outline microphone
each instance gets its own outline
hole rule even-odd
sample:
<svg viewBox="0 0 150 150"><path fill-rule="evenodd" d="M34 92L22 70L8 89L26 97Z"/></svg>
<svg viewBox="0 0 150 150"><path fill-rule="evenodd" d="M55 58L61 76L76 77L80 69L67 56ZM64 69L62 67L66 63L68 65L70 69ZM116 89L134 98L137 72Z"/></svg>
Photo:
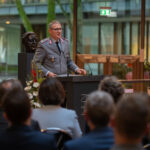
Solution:
<svg viewBox="0 0 150 150"><path fill-rule="evenodd" d="M67 77L69 77L69 71L68 66L69 56L67 56Z"/></svg>
<svg viewBox="0 0 150 150"><path fill-rule="evenodd" d="M82 53L78 50L76 50L77 55L78 54L80 54Z"/></svg>
<svg viewBox="0 0 150 150"><path fill-rule="evenodd" d="M93 75L92 70L88 62L87 65L89 69L90 72L87 74L91 76Z"/></svg>

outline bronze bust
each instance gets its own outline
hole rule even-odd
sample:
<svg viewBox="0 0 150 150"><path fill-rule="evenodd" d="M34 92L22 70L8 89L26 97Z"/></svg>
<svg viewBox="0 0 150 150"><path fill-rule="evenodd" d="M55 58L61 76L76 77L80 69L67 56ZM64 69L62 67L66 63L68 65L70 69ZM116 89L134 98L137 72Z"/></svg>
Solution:
<svg viewBox="0 0 150 150"><path fill-rule="evenodd" d="M22 42L25 48L25 51L29 53L34 53L36 51L37 45L39 41L38 37L37 36L34 32L28 32L24 33L22 38Z"/></svg>

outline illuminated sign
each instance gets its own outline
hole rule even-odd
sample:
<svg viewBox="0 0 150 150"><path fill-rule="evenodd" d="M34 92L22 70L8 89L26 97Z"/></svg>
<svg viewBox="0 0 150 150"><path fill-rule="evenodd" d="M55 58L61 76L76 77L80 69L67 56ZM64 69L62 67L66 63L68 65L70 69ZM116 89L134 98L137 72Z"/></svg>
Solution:
<svg viewBox="0 0 150 150"><path fill-rule="evenodd" d="M110 16L111 14L111 7L100 7L100 16Z"/></svg>

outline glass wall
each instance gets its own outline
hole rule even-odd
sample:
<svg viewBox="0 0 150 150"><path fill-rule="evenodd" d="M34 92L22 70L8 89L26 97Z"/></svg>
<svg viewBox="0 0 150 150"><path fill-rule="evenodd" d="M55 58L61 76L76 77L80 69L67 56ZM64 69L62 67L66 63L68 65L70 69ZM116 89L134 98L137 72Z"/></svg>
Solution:
<svg viewBox="0 0 150 150"><path fill-rule="evenodd" d="M77 53L86 54L131 54L135 55L139 54L140 46L140 37L141 39L140 31L141 9L141 0L78 0L78 22ZM21 36L25 31L22 27L22 22L15 8L15 0L0 0L1 11L1 12L7 9L4 5L10 6L10 12L14 13L16 15L10 14L6 16L2 16L0 13L0 54L0 65L3 69L0 70L0 74L5 74L14 73L16 69L13 68L13 72L9 71L9 66L13 67L17 65L17 54L21 48ZM46 36L46 22L47 12L45 11L47 8L47 0L21 0L27 11L33 7L35 11L35 15L33 12L28 14L28 16L35 30L39 35L40 39L45 38ZM73 12L71 11L73 7L72 2L74 1L66 0L61 0L61 7L62 5L66 13L65 15L60 7L56 2L55 10L56 14L56 18L63 24L63 36L67 38L70 42L70 48L72 51L72 24L68 23L73 21ZM146 0L146 8L145 13L146 17L145 28L145 59L150 60L150 21L150 1ZM88 71L94 74L103 74L102 69L103 65L93 64L86 64L85 67ZM104 16L103 11L99 14L103 7L109 8L111 11L111 13ZM6 17L11 18L14 23L6 24L2 23L2 20L6 20Z"/></svg>
<svg viewBox="0 0 150 150"><path fill-rule="evenodd" d="M0 0L0 55L0 79L14 76L17 78L18 55L19 54L17 53L22 51L21 39L23 34L26 32L24 26L23 28L23 24L22 20L19 15L16 6L16 1L14 0ZM24 9L30 22L32 25L34 32L38 35L40 40L44 38L46 38L46 28L47 12L48 8L47 7L48 0L21 0L22 4L24 5ZM63 36L69 39L70 43L70 47L72 50L72 30L73 12L70 13L71 8L73 8L73 0L72 2L68 0L61 0L59 5L56 3L55 7L56 19L60 21L62 24L63 29L62 36ZM32 9L34 11L29 11Z"/></svg>
<svg viewBox="0 0 150 150"><path fill-rule="evenodd" d="M141 7L141 1L139 0L114 0L90 1L82 0L80 7L82 7L82 14L83 12L82 23L83 21L82 28L84 29L82 32L82 38L84 45L84 47L88 46L89 42L86 42L85 38L86 39L90 40L89 41L93 40L93 36L95 37L94 42L96 44L95 47L98 47L98 43L100 42L100 52L97 48L93 50L91 47L89 51L92 53L111 54L118 53L131 54L129 53L137 54L139 46L138 45L139 27ZM100 12L101 7L105 7L110 9L112 14L108 15L102 16ZM84 51L84 53L89 53L84 50L84 48L82 49L81 50L79 46L78 48L81 52ZM114 36L116 36L116 41L114 40ZM89 37L88 33L91 32ZM80 40L82 39L78 39L78 43ZM115 46L114 45L117 43L117 46ZM79 25L78 28L80 28Z"/></svg>
<svg viewBox="0 0 150 150"><path fill-rule="evenodd" d="M20 26L18 25L5 25L0 24L0 76L1 80L4 76L4 78L7 78L8 75L12 77L16 77L17 76L18 56L18 52L22 51L21 50L20 41Z"/></svg>
<svg viewBox="0 0 150 150"><path fill-rule="evenodd" d="M79 25L78 23L78 29L82 28L82 36L78 37L77 46L79 47L77 48L79 52L87 54L130 54L137 55L139 54L140 46L140 31L141 9L141 0L94 0L96 1L88 0L90 1L82 0L81 4L78 4L78 14L82 8L82 13L83 14L78 17L78 21L82 20L82 27L80 23ZM147 13L146 11L147 17L150 12L150 1L149 3L148 0L146 2L146 8L148 12ZM102 67L102 65L95 64L95 67L94 74L97 74L99 69L101 70L102 69L97 67ZM79 43L82 39L83 46L82 47ZM150 36L145 34L145 39L147 39L146 36ZM145 52L145 59L147 54ZM92 69L93 67L93 63L91 67ZM147 33L147 28L145 32ZM146 24L148 23L147 21ZM79 30L78 33L79 35ZM148 49L147 52L148 54Z"/></svg>

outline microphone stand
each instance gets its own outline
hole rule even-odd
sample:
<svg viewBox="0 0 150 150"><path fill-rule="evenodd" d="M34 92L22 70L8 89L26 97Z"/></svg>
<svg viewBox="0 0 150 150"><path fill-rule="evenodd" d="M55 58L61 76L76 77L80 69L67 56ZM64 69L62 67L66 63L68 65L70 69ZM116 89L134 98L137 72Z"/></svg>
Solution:
<svg viewBox="0 0 150 150"><path fill-rule="evenodd" d="M69 73L68 64L68 56L67 58L67 77L69 77Z"/></svg>

